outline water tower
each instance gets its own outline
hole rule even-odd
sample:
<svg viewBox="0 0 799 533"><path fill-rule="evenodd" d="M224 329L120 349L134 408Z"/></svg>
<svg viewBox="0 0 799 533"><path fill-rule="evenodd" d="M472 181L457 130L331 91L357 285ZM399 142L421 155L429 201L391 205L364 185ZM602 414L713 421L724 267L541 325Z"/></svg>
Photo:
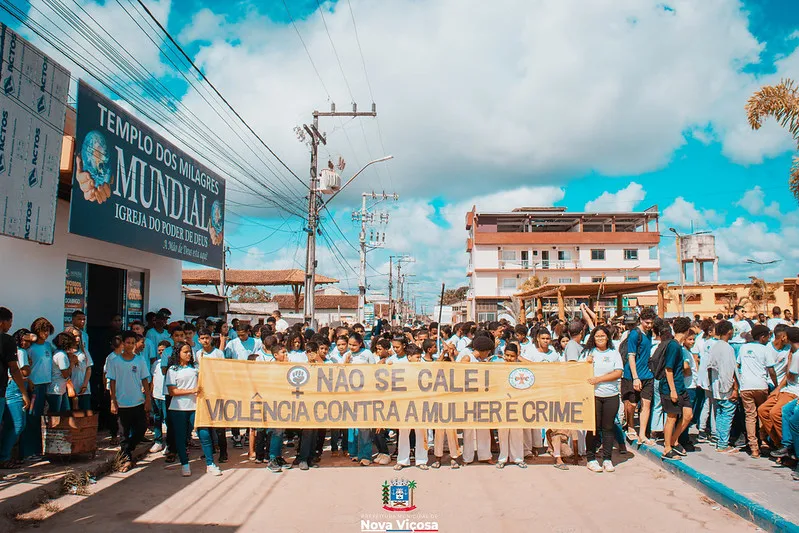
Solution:
<svg viewBox="0 0 799 533"><path fill-rule="evenodd" d="M681 275L684 280L690 282L688 273L690 265L693 271L693 278L692 282L696 284L707 283L718 283L718 257L716 253L715 242L715 236L708 234L693 234L691 235L685 235L678 239L679 249L679 260L681 264ZM712 263L712 279L709 279L709 274L708 270Z"/></svg>

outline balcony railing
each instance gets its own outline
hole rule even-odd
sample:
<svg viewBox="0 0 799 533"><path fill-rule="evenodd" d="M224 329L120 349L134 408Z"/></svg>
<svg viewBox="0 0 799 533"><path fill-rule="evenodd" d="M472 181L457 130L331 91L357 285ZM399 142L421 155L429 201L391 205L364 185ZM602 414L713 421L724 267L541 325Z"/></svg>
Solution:
<svg viewBox="0 0 799 533"><path fill-rule="evenodd" d="M560 261L546 260L542 261L512 260L499 260L499 268L503 270L555 270L580 269L582 264L578 261Z"/></svg>

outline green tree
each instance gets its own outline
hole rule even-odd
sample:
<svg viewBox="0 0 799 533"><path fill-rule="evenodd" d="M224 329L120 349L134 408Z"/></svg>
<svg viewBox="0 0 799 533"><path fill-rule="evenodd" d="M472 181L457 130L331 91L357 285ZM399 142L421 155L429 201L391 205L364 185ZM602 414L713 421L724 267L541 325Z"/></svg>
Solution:
<svg viewBox="0 0 799 533"><path fill-rule="evenodd" d="M250 286L236 286L231 293L231 300L240 303L263 303L271 301L272 297L271 293L265 290Z"/></svg>
<svg viewBox="0 0 799 533"><path fill-rule="evenodd" d="M745 107L749 124L753 130L758 130L762 125L763 118L770 116L776 119L782 126L787 128L799 149L799 88L793 80L785 79L775 86L764 86L750 97ZM797 201L799 201L799 155L794 155L789 180L789 187Z"/></svg>
<svg viewBox="0 0 799 533"><path fill-rule="evenodd" d="M390 492L389 483L386 480L382 486L382 501L383 505L388 505L389 501L389 490Z"/></svg>

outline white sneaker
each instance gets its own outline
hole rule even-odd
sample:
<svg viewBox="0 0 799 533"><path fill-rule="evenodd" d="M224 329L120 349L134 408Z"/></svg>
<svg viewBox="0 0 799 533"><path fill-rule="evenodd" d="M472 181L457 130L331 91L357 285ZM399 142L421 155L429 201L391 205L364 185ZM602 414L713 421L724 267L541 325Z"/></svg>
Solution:
<svg viewBox="0 0 799 533"><path fill-rule="evenodd" d="M161 452L164 448L163 444L159 443L154 443L151 448L150 447L149 453L156 453Z"/></svg>
<svg viewBox="0 0 799 533"><path fill-rule="evenodd" d="M615 468L611 461L609 460L604 460L602 464L603 470L606 472L615 472Z"/></svg>
<svg viewBox="0 0 799 533"><path fill-rule="evenodd" d="M387 454L382 454L382 453L377 455L375 462L380 465L386 465L390 464L390 456Z"/></svg>
<svg viewBox="0 0 799 533"><path fill-rule="evenodd" d="M599 473L603 472L603 468L600 465L597 460L592 460L587 463L587 468L593 472Z"/></svg>
<svg viewBox="0 0 799 533"><path fill-rule="evenodd" d="M191 476L191 472L190 465L186 464L188 465L182 465L181 472L181 473L183 477L187 477Z"/></svg>
<svg viewBox="0 0 799 533"><path fill-rule="evenodd" d="M207 466L207 473L214 476L219 476L223 475L221 470L216 464L212 464Z"/></svg>

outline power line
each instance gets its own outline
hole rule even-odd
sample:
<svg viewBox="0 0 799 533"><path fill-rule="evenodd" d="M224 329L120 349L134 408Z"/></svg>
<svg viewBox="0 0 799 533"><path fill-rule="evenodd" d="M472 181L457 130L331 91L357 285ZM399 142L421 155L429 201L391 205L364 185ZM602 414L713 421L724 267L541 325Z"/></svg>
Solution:
<svg viewBox="0 0 799 533"><path fill-rule="evenodd" d="M249 125L216 88L214 85L196 65L194 62L166 29L147 7L142 0L138 0L139 5L143 8L150 17L158 26L164 34L200 76L214 91L217 95L246 127L285 169L305 187L309 186L291 170Z"/></svg>
<svg viewBox="0 0 799 533"><path fill-rule="evenodd" d="M330 43L340 70L343 77L350 96L352 102L356 102L348 80L344 70L338 53L328 28L320 0L316 0L316 1L323 24Z"/></svg>
<svg viewBox="0 0 799 533"><path fill-rule="evenodd" d="M320 74L305 42L298 28L285 0L282 0L285 10L294 29L303 47L315 73L320 82L325 93L327 95L328 101L332 101L330 94Z"/></svg>

